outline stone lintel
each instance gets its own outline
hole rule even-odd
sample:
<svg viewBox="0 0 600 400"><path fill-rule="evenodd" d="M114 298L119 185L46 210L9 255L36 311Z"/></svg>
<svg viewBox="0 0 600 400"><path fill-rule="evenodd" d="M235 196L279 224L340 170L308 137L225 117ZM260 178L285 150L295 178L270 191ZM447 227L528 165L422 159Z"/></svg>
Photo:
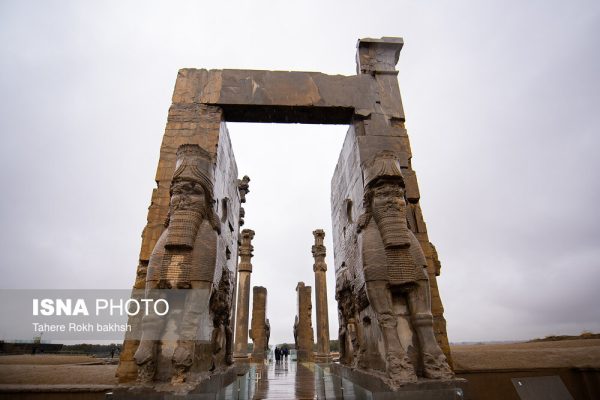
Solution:
<svg viewBox="0 0 600 400"><path fill-rule="evenodd" d="M366 117L380 108L381 87L372 76L363 74L354 76L332 75L314 72L247 70L223 70L181 69L179 74L172 102L181 106L198 104L217 105L223 110L225 120L235 122L257 122L339 124L350 124L354 115ZM401 119L405 117L398 111L388 116Z"/></svg>

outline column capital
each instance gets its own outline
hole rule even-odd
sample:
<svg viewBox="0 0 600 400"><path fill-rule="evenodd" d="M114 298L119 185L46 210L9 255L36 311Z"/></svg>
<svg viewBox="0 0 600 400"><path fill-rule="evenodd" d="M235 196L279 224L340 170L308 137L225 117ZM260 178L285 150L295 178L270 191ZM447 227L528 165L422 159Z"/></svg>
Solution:
<svg viewBox="0 0 600 400"><path fill-rule="evenodd" d="M251 259L253 256L253 252L254 248L251 243L252 239L254 238L255 232L250 229L244 229L241 234L241 243L239 249L240 262L238 266L238 271L247 271L252 272L252 268Z"/></svg>
<svg viewBox="0 0 600 400"><path fill-rule="evenodd" d="M317 229L312 232L316 243L312 247L312 254L314 258L315 262L313 266L313 272L323 271L327 271L327 265L325 262L326 251L326 247L323 245L324 241L325 233L323 229Z"/></svg>

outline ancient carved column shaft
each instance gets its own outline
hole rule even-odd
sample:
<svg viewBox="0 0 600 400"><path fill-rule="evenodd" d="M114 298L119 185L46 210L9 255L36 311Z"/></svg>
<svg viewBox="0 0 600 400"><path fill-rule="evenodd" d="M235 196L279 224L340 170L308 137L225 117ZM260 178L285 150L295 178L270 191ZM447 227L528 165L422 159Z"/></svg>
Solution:
<svg viewBox="0 0 600 400"><path fill-rule="evenodd" d="M297 293L297 301L298 313L295 320L294 327L294 335L298 361L313 361L313 353L312 349L314 341L314 335L312 325L312 317L311 286L305 286L304 282L299 282L296 289Z"/></svg>
<svg viewBox="0 0 600 400"><path fill-rule="evenodd" d="M268 344L267 337L267 320L266 316L267 298L267 289L264 287L259 287L255 286L253 289L253 299L252 322L250 333L250 335L253 341L252 362L262 362L266 357L266 349Z"/></svg>
<svg viewBox="0 0 600 400"><path fill-rule="evenodd" d="M251 243L254 236L255 232L249 229L243 229L241 237L241 244L239 248L240 260L238 267L239 274L238 277L238 289L237 310L235 332L235 342L234 357L239 358L247 358L248 333L249 313L250 283L250 277L252 270L251 258L253 257L253 247Z"/></svg>
<svg viewBox="0 0 600 400"><path fill-rule="evenodd" d="M316 310L317 332L317 357L321 359L328 359L330 351L327 296L326 277L327 265L325 261L326 252L326 248L323 244L325 233L322 229L318 229L312 232L315 239L315 243L312 247L312 254L314 258L313 270L315 274L315 292Z"/></svg>

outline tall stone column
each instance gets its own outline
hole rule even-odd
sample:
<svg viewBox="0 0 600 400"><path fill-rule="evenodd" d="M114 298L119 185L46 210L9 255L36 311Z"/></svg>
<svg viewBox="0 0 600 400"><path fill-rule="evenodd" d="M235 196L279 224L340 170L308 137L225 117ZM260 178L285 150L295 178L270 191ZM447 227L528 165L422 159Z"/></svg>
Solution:
<svg viewBox="0 0 600 400"><path fill-rule="evenodd" d="M253 247L251 242L255 234L254 230L244 229L241 236L241 243L239 247L240 262L238 266L238 294L236 310L235 338L234 343L234 358L243 359L247 358L249 314L250 282L250 277L252 270L251 258L253 257Z"/></svg>
<svg viewBox="0 0 600 400"><path fill-rule="evenodd" d="M253 362L263 362L266 358L266 349L268 344L267 335L267 321L266 317L267 297L267 288L260 286L255 286L253 289L253 298L252 321L250 336L253 341L253 349L251 358Z"/></svg>
<svg viewBox="0 0 600 400"><path fill-rule="evenodd" d="M327 294L326 281L326 277L327 265L325 261L326 252L326 248L323 243L324 241L325 233L322 229L318 229L312 232L316 243L312 247L312 254L314 258L313 270L315 274L316 323L317 325L317 354L316 356L318 361L330 361L330 352Z"/></svg>
<svg viewBox="0 0 600 400"><path fill-rule="evenodd" d="M309 286L305 286L304 282L299 282L296 289L297 293L297 301L298 313L296 316L294 326L294 336L297 353L297 359L299 362L306 361L313 361L313 351L314 335L312 325L312 307L311 296L312 288Z"/></svg>

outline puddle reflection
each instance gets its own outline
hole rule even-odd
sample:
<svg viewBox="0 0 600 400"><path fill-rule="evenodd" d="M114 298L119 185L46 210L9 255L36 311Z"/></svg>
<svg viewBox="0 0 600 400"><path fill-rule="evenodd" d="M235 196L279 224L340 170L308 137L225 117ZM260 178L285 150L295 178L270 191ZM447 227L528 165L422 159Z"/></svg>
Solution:
<svg viewBox="0 0 600 400"><path fill-rule="evenodd" d="M266 364L250 364L248 372L226 387L217 394L216 399L229 399L250 400L275 398L273 399L373 399L371 392L347 380L332 374L330 369L326 364L319 365L312 363L299 363L289 360Z"/></svg>

